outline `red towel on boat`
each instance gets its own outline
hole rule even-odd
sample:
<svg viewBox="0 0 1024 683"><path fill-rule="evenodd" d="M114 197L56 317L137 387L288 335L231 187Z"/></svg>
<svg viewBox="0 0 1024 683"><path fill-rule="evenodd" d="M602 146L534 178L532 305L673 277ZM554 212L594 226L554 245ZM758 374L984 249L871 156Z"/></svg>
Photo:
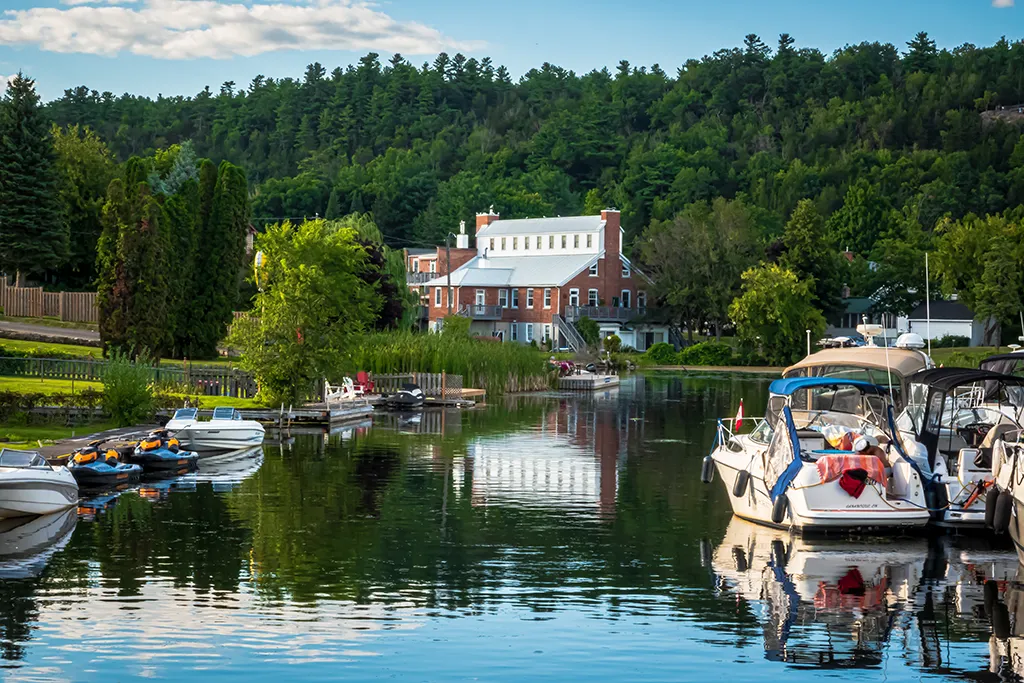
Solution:
<svg viewBox="0 0 1024 683"><path fill-rule="evenodd" d="M855 498L859 498L866 486L867 472L860 468L854 468L843 472L839 479L839 485L848 493Z"/></svg>
<svg viewBox="0 0 1024 683"><path fill-rule="evenodd" d="M867 477L885 486L887 482L885 471L885 464L878 456L852 453L848 455L823 455L818 458L816 463L821 481L825 483L838 479L848 470L859 469L863 470L867 473Z"/></svg>

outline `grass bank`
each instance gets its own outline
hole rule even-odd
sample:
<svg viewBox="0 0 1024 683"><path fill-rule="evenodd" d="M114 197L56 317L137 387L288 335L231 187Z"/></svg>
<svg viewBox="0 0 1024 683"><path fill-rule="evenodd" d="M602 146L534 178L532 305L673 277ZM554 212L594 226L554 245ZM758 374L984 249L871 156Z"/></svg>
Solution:
<svg viewBox="0 0 1024 683"><path fill-rule="evenodd" d="M0 376L0 392L12 392L21 394L64 395L79 393L87 389L101 392L103 387L101 382L78 381ZM160 392L161 396L176 399L183 403L187 398L194 406L198 400L199 407L206 408L221 406L240 408L255 408L264 407L253 399L215 396L198 396L175 392Z"/></svg>
<svg viewBox="0 0 1024 683"><path fill-rule="evenodd" d="M95 421L74 426L56 425L28 425L13 423L0 423L0 447L19 448L35 448L41 445L47 445L62 440L113 429L116 425L108 421Z"/></svg>

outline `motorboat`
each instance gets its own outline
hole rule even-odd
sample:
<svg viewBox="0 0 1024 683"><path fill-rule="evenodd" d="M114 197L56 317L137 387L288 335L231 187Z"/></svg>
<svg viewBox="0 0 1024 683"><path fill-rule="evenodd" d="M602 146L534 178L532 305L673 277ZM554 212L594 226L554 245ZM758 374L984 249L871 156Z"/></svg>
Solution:
<svg viewBox="0 0 1024 683"><path fill-rule="evenodd" d="M922 479L917 464L906 456L894 436L895 428L889 388L857 380L822 377L804 377L774 380L769 387L770 396L766 418L754 421L754 430L746 434L733 433L724 420L718 422L715 444L702 465L701 480L709 484L717 471L725 486L735 515L764 524L808 530L895 528L923 527L929 520Z"/></svg>
<svg viewBox="0 0 1024 683"><path fill-rule="evenodd" d="M64 466L51 467L39 452L5 449L0 450L0 519L32 515L43 515L61 511L77 502L79 493L77 482L69 470Z"/></svg>
<svg viewBox="0 0 1024 683"><path fill-rule="evenodd" d="M183 449L177 439L169 435L166 430L159 430L151 433L140 441L134 449L131 458L133 463L141 466L145 472L185 472L197 469L199 456L196 452Z"/></svg>
<svg viewBox="0 0 1024 683"><path fill-rule="evenodd" d="M1012 400L1024 385L1024 379L984 370L957 368L934 368L911 377L907 405L897 420L901 441L909 457L916 462L923 475L927 501L934 522L941 526L984 528L994 521L985 514L988 505L996 506L993 494L994 472L1008 451L1004 446L1008 440L1016 443L1021 429ZM999 463L992 461L997 452Z"/></svg>
<svg viewBox="0 0 1024 683"><path fill-rule="evenodd" d="M68 506L65 510L44 515L26 517L10 518L0 521L0 579L6 580L31 578L40 575L51 557L62 549L69 541L78 521L77 510Z"/></svg>
<svg viewBox="0 0 1024 683"><path fill-rule="evenodd" d="M828 377L854 379L889 387L893 405L898 412L904 405L908 382L915 374L935 366L929 356L923 352L924 342L919 335L909 333L899 336L894 347L876 346L873 340L883 331L880 325L861 325L856 329L870 342L864 346L827 348L809 355L797 363L785 369L783 373L783 378L808 377Z"/></svg>
<svg viewBox="0 0 1024 683"><path fill-rule="evenodd" d="M212 418L207 421L198 419L198 408L179 408L164 427L175 435L186 448L199 451L233 450L262 445L265 435L265 427L257 421L243 419L238 410L230 407L218 407L214 409Z"/></svg>
<svg viewBox="0 0 1024 683"><path fill-rule="evenodd" d="M103 441L95 441L71 453L67 467L81 487L93 488L100 487L113 487L138 482L144 469L139 465L122 462L120 453L115 448L101 449Z"/></svg>
<svg viewBox="0 0 1024 683"><path fill-rule="evenodd" d="M400 390L387 396L384 402L390 407L404 409L410 409L422 407L424 403L424 393L417 384L405 383Z"/></svg>

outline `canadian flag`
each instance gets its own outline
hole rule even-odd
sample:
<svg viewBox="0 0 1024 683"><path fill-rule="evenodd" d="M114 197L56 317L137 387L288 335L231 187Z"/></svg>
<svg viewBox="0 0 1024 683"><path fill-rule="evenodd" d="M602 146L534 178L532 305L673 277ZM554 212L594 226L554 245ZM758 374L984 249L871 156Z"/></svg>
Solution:
<svg viewBox="0 0 1024 683"><path fill-rule="evenodd" d="M738 430L742 426L743 420L743 401L741 398L740 402L739 407L734 423L734 429Z"/></svg>

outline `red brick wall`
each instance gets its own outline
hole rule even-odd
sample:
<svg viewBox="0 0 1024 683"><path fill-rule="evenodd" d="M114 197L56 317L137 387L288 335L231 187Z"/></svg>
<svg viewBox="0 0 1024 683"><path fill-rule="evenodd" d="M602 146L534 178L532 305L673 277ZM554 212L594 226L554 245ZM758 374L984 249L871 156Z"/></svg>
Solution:
<svg viewBox="0 0 1024 683"><path fill-rule="evenodd" d="M451 270L454 271L477 255L476 249L463 249L451 248L450 252ZM448 260L445 248L442 246L437 248L437 271L439 275L443 275L447 273Z"/></svg>

